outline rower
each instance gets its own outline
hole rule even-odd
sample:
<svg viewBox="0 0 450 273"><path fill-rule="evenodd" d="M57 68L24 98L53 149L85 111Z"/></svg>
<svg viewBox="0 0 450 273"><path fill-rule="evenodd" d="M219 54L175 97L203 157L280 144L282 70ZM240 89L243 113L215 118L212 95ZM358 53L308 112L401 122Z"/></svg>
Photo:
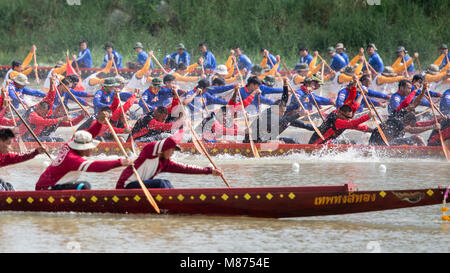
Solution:
<svg viewBox="0 0 450 273"><path fill-rule="evenodd" d="M106 67L107 64L111 58L110 55L112 54L114 59L115 65L117 69L121 69L122 67L122 56L116 51L114 49L113 45L109 43L106 43L104 49L106 52L104 56L104 59L102 64L101 67L102 68Z"/></svg>
<svg viewBox="0 0 450 273"><path fill-rule="evenodd" d="M353 120L354 114L359 107L363 96L358 96L357 101L349 100L349 104L344 104L339 108L328 115L324 123L318 128L321 133L325 139L324 141L315 131L311 137L308 144L326 144L334 141L347 129L352 129L364 132L372 132L372 129L362 124L367 121L375 115L371 110L368 115L364 115L361 117ZM354 83L351 87L351 92L349 96L351 98L356 97L357 90L356 87L356 79L354 79Z"/></svg>
<svg viewBox="0 0 450 273"><path fill-rule="evenodd" d="M240 93L240 94L243 100L244 100L257 89L259 89L259 86L263 83L259 80L257 76L251 76L247 81L247 85L239 89ZM258 94L252 102L249 110L246 110L250 113L252 113L260 111L260 104L274 105L274 101L268 98L261 94Z"/></svg>
<svg viewBox="0 0 450 273"><path fill-rule="evenodd" d="M203 65L204 69L216 70L216 60L214 54L213 54L209 51L208 51L206 42L201 42L199 45L199 49L203 56L204 61Z"/></svg>
<svg viewBox="0 0 450 273"><path fill-rule="evenodd" d="M10 69L9 69L4 77L4 80L2 85L3 87L7 87L7 82L8 80L12 80L20 73L24 74L25 75L29 75L32 71L33 70L37 69L37 65L33 65L33 67L28 67L27 68L28 64L31 62L33 55L34 55L36 50L36 46L34 45L33 45L30 52L27 56L23 62L16 60L13 61ZM27 67L26 69L24 71L24 67Z"/></svg>
<svg viewBox="0 0 450 273"><path fill-rule="evenodd" d="M169 66L169 60L172 60L172 63L176 66L181 63L185 63L186 67L190 65L190 55L186 50L185 46L181 43L179 44L178 44L176 48L177 52L172 53L166 56L163 60L163 65L165 66ZM174 67L168 67L171 69Z"/></svg>
<svg viewBox="0 0 450 273"><path fill-rule="evenodd" d="M209 81L206 79L201 79L195 88L185 94L185 99L183 100L183 104L188 106L192 113L200 111L207 110L207 105L227 105L227 101L220 98L214 96L208 92L209 85Z"/></svg>
<svg viewBox="0 0 450 273"><path fill-rule="evenodd" d="M15 108L19 108L21 100L24 103L26 107L29 107L28 103L24 100L24 96L22 95L28 95L38 97L45 97L45 93L43 93L37 90L33 90L26 87L26 85L30 84L26 75L19 73L8 86L8 90L9 96L12 100L12 104ZM17 93L18 97L16 95Z"/></svg>
<svg viewBox="0 0 450 273"><path fill-rule="evenodd" d="M391 96L388 107L388 113L391 114L400 110L400 105L403 105L403 108L410 104L413 98L420 94L420 89L423 82L417 78L421 77L416 75L417 79L414 83L414 89L412 86L412 82L405 80L401 80L398 85L398 91ZM430 103L426 100L422 99L420 103L421 106L425 106L430 107ZM405 100L408 96L410 100ZM412 93L414 95L407 96Z"/></svg>
<svg viewBox="0 0 450 273"><path fill-rule="evenodd" d="M80 42L79 40L79 45L80 51L79 49L78 55L75 59L75 60L72 64L72 66L77 66L73 64L76 62L79 68L91 68L92 66L92 56L90 51L88 47L87 46L87 41L85 40L81 40Z"/></svg>
<svg viewBox="0 0 450 273"><path fill-rule="evenodd" d="M297 119L301 116L298 111L292 111L286 115L286 106L289 98L288 79L283 77L283 91L282 98L261 113L255 121L250 125L253 141L257 143L275 142L294 143L298 143L294 139L285 137L279 139L279 135L290 126L306 129L314 132L312 125L306 124ZM250 141L250 135L247 133L243 142L248 144Z"/></svg>
<svg viewBox="0 0 450 273"><path fill-rule="evenodd" d="M102 86L102 89L98 90L95 94L93 102L94 108L94 113L96 113L101 109L106 106L110 106L115 96L116 89L121 85L117 82L115 78L106 78Z"/></svg>
<svg viewBox="0 0 450 273"><path fill-rule="evenodd" d="M244 54L243 54L241 49L240 46L236 46L234 50L235 55L237 63L238 68L244 76L245 75L252 70L252 63L250 59Z"/></svg>
<svg viewBox="0 0 450 273"><path fill-rule="evenodd" d="M182 113L177 116L175 116L177 108L179 101L175 95L169 108L163 106L159 106L153 111L147 113L136 122L131 132L131 136L137 142L150 142L163 139L172 136L172 130L177 130L183 124L181 119ZM175 86L172 87L172 93L179 89ZM174 122L168 122L173 119L177 120Z"/></svg>
<svg viewBox="0 0 450 273"><path fill-rule="evenodd" d="M200 80L203 77L195 76L187 76L188 72L188 67L183 63L181 63L176 66L176 70L170 75L174 76L176 81L188 82L192 82Z"/></svg>
<svg viewBox="0 0 450 273"><path fill-rule="evenodd" d="M335 71L339 71L346 66L346 62L344 58L339 54L336 53L336 49L334 47L330 47L327 49L328 53L328 54L332 59L331 63L330 68Z"/></svg>
<svg viewBox="0 0 450 273"><path fill-rule="evenodd" d="M208 117L204 118L200 124L196 129L197 133L202 134L202 140L206 142L215 142L223 140L236 142L236 137L239 135L243 135L243 130L236 124L235 119L237 117L237 113L242 111L242 107L238 101L237 103L237 95L239 91L239 85L236 85L232 96L227 105L220 108L218 112L211 111ZM242 103L245 109L253 100L255 95L259 94L261 92L259 89L255 89Z"/></svg>
<svg viewBox="0 0 450 273"><path fill-rule="evenodd" d="M141 69L145 64L149 57L149 55L144 51L143 46L141 42L137 42L133 48L138 55L137 56L137 60L134 62L129 62L127 63L127 67L130 69ZM154 66L152 62L150 60L150 65L151 69L154 69Z"/></svg>
<svg viewBox="0 0 450 273"><path fill-rule="evenodd" d="M19 118L14 119L16 120L10 119L5 117L5 114L8 108L8 103L12 102L11 101L11 97L10 99L6 94L6 92L5 88L2 88L0 99L0 129L2 125L3 126L11 127L15 125L14 121L17 122L19 121ZM13 128L13 133L18 133L18 128Z"/></svg>
<svg viewBox="0 0 450 273"><path fill-rule="evenodd" d="M368 88L371 82L368 75L363 75L360 80L362 86L368 97L372 97L379 98L386 100L390 99L390 96L383 94L384 93L374 91ZM351 81L346 88L341 89L338 93L336 101L336 107L338 108L342 106L347 101L351 87L355 84ZM388 102L381 102L368 98L374 106L378 107L379 106L385 108ZM369 108L364 101L357 110L356 113L362 112L364 108ZM358 93L355 99L361 94Z"/></svg>
<svg viewBox="0 0 450 273"><path fill-rule="evenodd" d="M305 63L308 65L310 64L313 59L313 58L308 52L308 48L304 46L299 46L299 51L300 59L298 63L294 68L294 70L298 70L297 69L299 65L300 64Z"/></svg>
<svg viewBox="0 0 450 273"><path fill-rule="evenodd" d="M376 45L372 43L368 45L366 49L370 57L368 63L370 68L371 67L376 71L374 72L379 73L383 72L384 68L384 65L382 60L377 51ZM366 70L365 64L363 70Z"/></svg>
<svg viewBox="0 0 450 273"><path fill-rule="evenodd" d="M15 138L15 135L11 129L0 129L0 167L2 167L27 161L32 159L38 155L44 153L45 149L41 147L37 148L31 152L24 154L19 155L19 154L11 152L12 150L11 144ZM13 185L0 179L0 191L15 191Z"/></svg>
<svg viewBox="0 0 450 273"><path fill-rule="evenodd" d="M447 147L450 146L450 88L443 93L442 98L440 104L440 110L447 118L442 121L441 122L441 130L443 137L445 143ZM438 130L433 130L430 135L429 139L428 140L428 146L440 146L441 142Z"/></svg>
<svg viewBox="0 0 450 273"><path fill-rule="evenodd" d="M260 51L261 57L263 58L260 64L263 69L265 69L267 65L271 70L273 67L277 62L275 56L270 53L269 52L267 49L263 48ZM269 59L270 57L270 61Z"/></svg>
<svg viewBox="0 0 450 273"><path fill-rule="evenodd" d="M84 130L90 131L92 127L93 128L99 125L98 118L102 116L109 116L110 121L113 125L114 131L118 134L129 134L132 130L129 128L125 128L124 123L122 115L121 109L118 105L118 103L114 103L117 105L112 105L114 112L109 105L101 109L97 114L93 115L89 118L77 128L77 131ZM104 136L109 133L109 127L105 124L101 124L100 127L98 134L97 132L95 138L98 140L105 141ZM134 100L136 96L132 96L129 100ZM126 105L123 106L127 107Z"/></svg>
<svg viewBox="0 0 450 273"><path fill-rule="evenodd" d="M414 53L414 58L411 58L407 53L408 51L403 46L399 46L396 52L398 58L397 59L392 66L392 69L393 67L395 73L399 74L406 71L404 71L405 67L407 67L407 72L412 73L416 72L415 71L414 64L414 60L418 58L418 53Z"/></svg>
<svg viewBox="0 0 450 273"><path fill-rule="evenodd" d="M173 185L168 180L162 179L154 179L158 174L163 172L191 174L202 174L206 175L211 174L215 176L219 176L223 175L222 169L214 169L210 167L201 168L201 167L187 165L175 162L171 158L175 150L179 151L180 149L177 145L177 139L174 137L170 137L147 144L140 153L138 158L135 160L134 165L145 186L148 188L173 188ZM116 185L116 189L134 189L141 188L134 173L131 166L123 171Z"/></svg>
<svg viewBox="0 0 450 273"><path fill-rule="evenodd" d="M305 79L303 83L298 90L294 91L297 94L306 110L311 111L314 107L313 97L315 99L318 105L335 105L335 102L330 98L322 97L317 95L313 93L313 91L319 89L322 84L323 84L321 80L315 76L312 76ZM296 99L292 98L290 103L287 107L287 113L289 113L300 108L300 105Z"/></svg>
<svg viewBox="0 0 450 273"><path fill-rule="evenodd" d="M118 167L131 165L132 161L127 158L108 161L93 161L83 158L91 156L93 150L100 142L93 139L101 129L101 125L106 123L105 119L110 117L101 112L97 125L91 128L87 131L82 130L75 133L74 138L60 149L57 157L52 163L44 172L40 177L36 184L35 190L71 190L91 189L90 183L86 182L77 181L83 172L105 172Z"/></svg>
<svg viewBox="0 0 450 273"><path fill-rule="evenodd" d="M345 64L348 65L349 63L349 58L345 51L346 49L344 47L343 43L337 43L335 47L336 53L340 55L345 60Z"/></svg>
<svg viewBox="0 0 450 273"><path fill-rule="evenodd" d="M172 90L168 88L163 88L163 79L155 77L157 78L153 78L151 86L142 94L142 98L139 102L139 106L141 106L144 114L148 113L147 108L151 111L155 109L156 107L160 106L164 106L168 105L170 101L170 97L172 96Z"/></svg>
<svg viewBox="0 0 450 273"><path fill-rule="evenodd" d="M448 46L446 44L442 44L439 48L441 54L436 60L433 64L438 66L440 68L438 69L443 69L448 63L450 58L450 54L448 50Z"/></svg>
<svg viewBox="0 0 450 273"><path fill-rule="evenodd" d="M69 127L80 122L84 119L84 112L77 117L69 121L70 118L61 111L58 117L51 116L53 112L53 104L56 93L53 85L54 77L51 80L51 88L46 97L36 105L28 109L23 116L24 120L30 125L36 135L41 141L48 142L61 141L61 139L52 137L49 135L59 127ZM19 133L25 141L34 141L27 128L22 122L18 122L19 129ZM61 116L62 113L65 116Z"/></svg>
<svg viewBox="0 0 450 273"><path fill-rule="evenodd" d="M426 144L422 137L418 134L434 129L440 128L440 126L434 123L434 119L430 122L417 122L414 112L403 109L390 115L387 120L381 123L380 127L382 130L388 141L389 145L412 145L425 146ZM381 137L378 130L374 130L369 140L369 145L387 145ZM404 137L405 133L414 134L409 137Z"/></svg>

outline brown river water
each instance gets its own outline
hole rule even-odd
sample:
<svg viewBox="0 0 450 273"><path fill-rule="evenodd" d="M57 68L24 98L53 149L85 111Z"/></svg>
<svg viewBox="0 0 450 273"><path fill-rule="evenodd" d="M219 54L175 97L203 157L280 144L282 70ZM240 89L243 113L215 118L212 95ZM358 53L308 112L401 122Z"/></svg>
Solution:
<svg viewBox="0 0 450 273"><path fill-rule="evenodd" d="M148 252L152 253L169 252L244 252L269 253L330 252L334 253L375 252L411 252L415 253L430 252L450 253L450 222L441 221L441 205L433 206L345 215L282 219L265 219L245 217L224 217L168 215L132 215L63 213L0 212L0 252ZM353 151L320 157L301 153L277 157L255 159L224 155L213 157L217 165L223 168L225 174L232 187L338 185L351 181L361 190L383 190L425 188L450 185L450 166L447 161L431 159L392 159L375 156L366 158ZM0 177L12 183L17 190L33 190L39 176L50 162L45 156L39 156L28 162L0 169ZM207 176L160 174L160 178L169 179L176 188L200 187L225 187L221 178ZM107 173L95 174L85 174L80 178L91 182L94 189L113 189L122 169L116 169ZM175 153L174 159L180 162L205 166L210 164L204 156ZM118 157L101 155L94 158L98 160L114 159ZM293 164L299 164L298 171L294 170ZM299 134L290 130L287 134Z"/></svg>

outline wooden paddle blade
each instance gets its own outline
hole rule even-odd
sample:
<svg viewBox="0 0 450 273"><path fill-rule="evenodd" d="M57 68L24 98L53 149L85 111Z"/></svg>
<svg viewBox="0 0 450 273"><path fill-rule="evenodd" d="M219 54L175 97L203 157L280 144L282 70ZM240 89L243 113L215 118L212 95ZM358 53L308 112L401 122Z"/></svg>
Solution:
<svg viewBox="0 0 450 273"><path fill-rule="evenodd" d="M444 140L443 137L441 130L440 129L438 130L440 137L441 145L445 156L448 162L449 161L450 161L449 153L448 148L446 145Z"/></svg>
<svg viewBox="0 0 450 273"><path fill-rule="evenodd" d="M18 141L20 153L27 153L28 151L26 147L24 142L23 141L22 137L19 134L18 139Z"/></svg>
<svg viewBox="0 0 450 273"><path fill-rule="evenodd" d="M149 191L141 179L134 166L133 164L132 168L135 175L147 199L151 204L154 208L157 213L160 214L160 210L158 206L155 201L151 195Z"/></svg>

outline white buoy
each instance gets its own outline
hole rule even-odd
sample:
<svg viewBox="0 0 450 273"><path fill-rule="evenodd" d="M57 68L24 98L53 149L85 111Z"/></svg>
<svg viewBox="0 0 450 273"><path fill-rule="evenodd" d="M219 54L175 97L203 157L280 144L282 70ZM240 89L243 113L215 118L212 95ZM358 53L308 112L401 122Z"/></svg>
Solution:
<svg viewBox="0 0 450 273"><path fill-rule="evenodd" d="M381 164L382 165L379 165L378 169L380 170L378 171L385 173L387 169L385 165Z"/></svg>
<svg viewBox="0 0 450 273"><path fill-rule="evenodd" d="M292 166L292 170L295 172L299 172L300 167L298 163L293 163Z"/></svg>

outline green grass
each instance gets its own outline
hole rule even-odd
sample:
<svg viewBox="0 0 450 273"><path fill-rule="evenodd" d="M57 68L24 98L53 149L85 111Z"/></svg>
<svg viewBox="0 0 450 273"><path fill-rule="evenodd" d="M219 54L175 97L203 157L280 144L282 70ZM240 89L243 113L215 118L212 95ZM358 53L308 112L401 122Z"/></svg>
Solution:
<svg viewBox="0 0 450 273"><path fill-rule="evenodd" d="M395 49L402 44L410 53L419 52L422 69L439 55L438 45L450 42L448 27L449 10L447 0L420 1L404 0L381 0L380 6L369 6L365 0L260 0L256 2L248 0L105 0L99 1L81 0L81 5L69 6L65 0L17 0L13 1L0 1L0 49L0 64L10 64L13 59L24 59L32 43L37 45L39 65L52 65L59 60L64 60L67 48L73 54L78 53L78 40L87 39L93 56L93 65L97 67L102 63L104 52L103 47L106 42L111 42L122 56L124 64L137 59L132 46L138 41L142 42L147 50L152 48L160 61L167 54L175 51L176 44L183 42L194 60L200 56L198 42L206 41L220 64L224 63L231 47L239 45L254 63L260 61L259 51L262 46L275 54L281 55L289 67L293 67L298 61L297 45L303 44L314 50L318 50L323 57L327 57L326 48L340 42L344 43L350 58L369 43L375 43L386 65L395 61Z"/></svg>

